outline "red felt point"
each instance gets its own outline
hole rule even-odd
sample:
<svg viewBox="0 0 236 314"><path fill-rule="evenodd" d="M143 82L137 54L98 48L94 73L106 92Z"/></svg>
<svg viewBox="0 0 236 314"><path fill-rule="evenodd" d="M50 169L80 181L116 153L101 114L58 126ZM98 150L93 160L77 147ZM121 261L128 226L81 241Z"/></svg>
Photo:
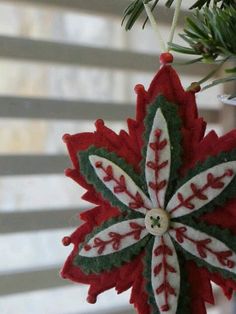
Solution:
<svg viewBox="0 0 236 314"><path fill-rule="evenodd" d="M102 119L97 119L95 123L96 128L99 129L99 128L104 126L105 123L104 122Z"/></svg>
<svg viewBox="0 0 236 314"><path fill-rule="evenodd" d="M68 168L64 170L64 172L65 176L69 177L72 171L72 169Z"/></svg>
<svg viewBox="0 0 236 314"><path fill-rule="evenodd" d="M62 244L65 246L69 246L71 243L71 237L67 236L65 236L62 240Z"/></svg>
<svg viewBox="0 0 236 314"><path fill-rule="evenodd" d="M187 90L187 91L195 93L199 92L201 89L201 87L199 83L197 82L193 82L193 84L192 82L190 86Z"/></svg>
<svg viewBox="0 0 236 314"><path fill-rule="evenodd" d="M141 84L137 84L134 89L134 92L135 90L136 94L140 94L139 93L144 91L145 89L143 85Z"/></svg>
<svg viewBox="0 0 236 314"><path fill-rule="evenodd" d="M62 138L62 139L66 144L68 142L71 136L70 134L64 134Z"/></svg>
<svg viewBox="0 0 236 314"><path fill-rule="evenodd" d="M91 304L95 304L97 300L98 299L94 296L90 295L88 295L87 300L87 302Z"/></svg>
<svg viewBox="0 0 236 314"><path fill-rule="evenodd" d="M173 62L173 55L171 53L167 52L163 53L160 55L160 63L163 65L168 64Z"/></svg>

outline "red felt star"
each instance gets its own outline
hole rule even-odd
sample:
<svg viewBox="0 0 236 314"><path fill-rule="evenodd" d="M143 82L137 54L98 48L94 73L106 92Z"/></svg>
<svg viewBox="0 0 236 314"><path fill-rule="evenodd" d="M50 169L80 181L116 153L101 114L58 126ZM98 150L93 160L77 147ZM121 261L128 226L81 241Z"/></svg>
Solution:
<svg viewBox="0 0 236 314"><path fill-rule="evenodd" d="M84 224L69 237L64 238L64 245L74 244L74 248L62 271L62 276L77 282L89 284L88 302L95 303L98 294L113 287L120 293L132 287L130 300L141 314L161 313L174 314L192 313L201 314L206 313L205 302L214 303L210 280L221 286L228 298L236 288L236 219L236 130L232 131L219 139L214 130L204 137L205 123L198 115L193 92L185 92L176 73L170 65L164 65L155 77L147 91L140 85L136 86L137 98L137 111L135 120L128 119L128 132L122 131L118 135L104 125L102 120L96 121L96 132L64 136L73 165L73 169L66 170L66 174L87 190L82 198L94 204L94 208L81 214Z"/></svg>

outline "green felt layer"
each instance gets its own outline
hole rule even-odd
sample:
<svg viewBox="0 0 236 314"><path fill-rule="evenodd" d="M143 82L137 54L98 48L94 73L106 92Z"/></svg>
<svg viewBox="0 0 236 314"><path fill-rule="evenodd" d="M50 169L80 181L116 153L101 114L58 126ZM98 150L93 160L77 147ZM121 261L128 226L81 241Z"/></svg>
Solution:
<svg viewBox="0 0 236 314"><path fill-rule="evenodd" d="M168 186L165 197L165 207L168 202L170 198L173 193L173 188L175 187L178 174L177 172L181 165L181 122L176 105L167 101L163 95L159 95L153 103L149 105L147 115L144 121L145 128L144 139L144 146L142 152L143 159L141 163L141 167L144 178L145 176L145 163L146 159L147 147L155 116L157 110L160 108L166 120L168 129L171 147L171 161L170 174L169 179Z"/></svg>
<svg viewBox="0 0 236 314"><path fill-rule="evenodd" d="M220 227L215 226L211 226L202 222L196 221L192 219L188 219L188 223L185 223L186 225L191 227L202 232L211 236L226 244L233 252L236 252L236 236L234 236L229 230L218 228ZM226 279L229 278L235 280L236 280L236 274L235 274L231 272L214 266L209 264L203 259L199 258L183 249L179 243L175 241L176 248L189 260L193 260L199 267L203 267L207 268L210 272L215 273L219 273L222 277Z"/></svg>
<svg viewBox="0 0 236 314"><path fill-rule="evenodd" d="M148 297L148 301L151 307L151 311L150 314L158 314L160 313L157 306L155 299L151 282L151 272L152 252L155 239L152 235L152 239L148 242L148 244L145 249L144 268L144 277L145 277L147 282L146 287L146 289Z"/></svg>
<svg viewBox="0 0 236 314"><path fill-rule="evenodd" d="M176 250L177 255L180 268L181 277L180 286L180 293L179 297L177 310L176 314L188 314L192 311L190 311L190 306L191 300L189 294L189 285L188 280L187 273L185 270L184 260L182 255L177 253L179 252Z"/></svg>
<svg viewBox="0 0 236 314"><path fill-rule="evenodd" d="M153 237L148 243L146 247L145 253L144 264L145 265L144 272L144 276L146 279L147 284L146 285L146 289L148 296L148 301L151 307L151 311L150 314L160 314L160 312L157 306L155 299L151 282L151 270L152 252L155 238ZM180 268L181 277L180 286L180 293L178 301L178 305L176 314L189 314L190 312L190 304L189 289L189 285L187 279L187 275L184 269L184 262L183 262L181 253L177 252L178 256L178 260ZM173 241L174 245L175 247L175 243Z"/></svg>
<svg viewBox="0 0 236 314"><path fill-rule="evenodd" d="M94 169L89 160L89 155L96 155L107 159L111 161L118 166L125 172L129 175L138 187L147 195L147 190L146 192L144 182L142 176L137 174L131 166L127 164L125 160L119 157L115 153L111 153L104 149L91 146L88 150L80 152L79 154L80 170L86 179L88 183L92 184L96 188L97 192L100 192L104 198L108 200L113 206L117 206L121 211L129 211L129 212L133 211L118 199L104 184L98 177Z"/></svg>
<svg viewBox="0 0 236 314"><path fill-rule="evenodd" d="M96 257L90 257L80 256L79 253L75 256L73 263L75 266L79 266L86 274L92 273L99 273L103 271L108 271L115 267L120 267L123 263L131 261L134 256L138 255L145 246L150 238L149 234L140 240L136 243L124 249L114 253ZM132 219L142 218L143 216L138 213L133 213L124 217L114 218L107 221L99 227L94 229L92 233L87 236L84 243L79 247L79 252L85 244L89 242L90 239L103 230L111 226L120 222Z"/></svg>
<svg viewBox="0 0 236 314"><path fill-rule="evenodd" d="M203 214L212 210L217 206L223 206L228 199L236 197L236 177L235 175L230 183L218 196L198 210L186 215L183 217L174 218L173 221L178 221L182 222L191 217L198 217ZM224 152L214 157L209 158L203 163L199 163L192 169L188 173L183 179L179 181L177 190L180 187L195 176L204 171L222 163L233 161L236 161L236 150L232 150L231 152Z"/></svg>

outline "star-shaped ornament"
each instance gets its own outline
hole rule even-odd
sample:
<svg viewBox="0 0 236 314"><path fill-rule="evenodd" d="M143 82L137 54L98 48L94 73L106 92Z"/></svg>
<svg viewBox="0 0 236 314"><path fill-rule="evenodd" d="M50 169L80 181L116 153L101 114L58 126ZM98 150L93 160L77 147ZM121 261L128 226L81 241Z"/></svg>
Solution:
<svg viewBox="0 0 236 314"><path fill-rule="evenodd" d="M104 125L102 120L96 121L96 132L64 136L74 168L67 170L66 174L87 190L83 198L96 206L80 215L84 222L71 236L63 238L65 246L73 243L74 247L62 271L62 276L77 282L89 284L88 301L95 304L98 294L113 287L120 293L132 287L130 300L140 314L202 314L206 313L205 302L214 303L210 280L221 286L228 298L236 288L236 129L220 138L213 131L204 137L205 123L198 115L196 107L194 90L185 92L175 71L169 64L163 64L147 91L140 85L136 85L137 101L136 120L128 119L128 132L122 131L118 135Z"/></svg>

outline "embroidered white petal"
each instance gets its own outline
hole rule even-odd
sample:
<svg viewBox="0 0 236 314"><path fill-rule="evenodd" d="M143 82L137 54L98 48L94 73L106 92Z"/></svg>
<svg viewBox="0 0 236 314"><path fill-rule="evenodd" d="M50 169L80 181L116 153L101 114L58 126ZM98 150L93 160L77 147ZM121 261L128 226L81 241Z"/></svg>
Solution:
<svg viewBox="0 0 236 314"><path fill-rule="evenodd" d="M123 221L112 225L99 232L90 239L83 247L79 253L80 256L89 257L97 257L114 253L118 252L138 242L146 236L148 232L145 226L144 219L142 218L138 218L136 219L132 219Z"/></svg>
<svg viewBox="0 0 236 314"><path fill-rule="evenodd" d="M236 161L232 161L219 164L198 174L181 186L172 197L167 205L166 209L170 214L172 219L174 218L189 214L201 208L207 204L219 195L230 183L233 179L236 173Z"/></svg>
<svg viewBox="0 0 236 314"><path fill-rule="evenodd" d="M170 175L171 157L170 141L169 136L167 123L161 109L158 109L155 115L152 126L147 147L145 170L146 181L148 187L148 191L154 207L163 208L164 206L165 195L168 184L169 176Z"/></svg>
<svg viewBox="0 0 236 314"><path fill-rule="evenodd" d="M135 183L131 177L123 170L117 165L106 158L95 155L90 155L89 160L94 169L97 176L106 187L112 192L115 197L129 208L144 214L151 208L151 203L149 199L143 192Z"/></svg>
<svg viewBox="0 0 236 314"><path fill-rule="evenodd" d="M175 314L177 309L178 301L180 290L180 270L179 266L178 259L175 249L170 237L167 233L161 237L155 237L155 240L153 248L152 256L151 279L153 292L156 302L158 308L160 313L171 314Z"/></svg>
<svg viewBox="0 0 236 314"><path fill-rule="evenodd" d="M203 260L211 265L231 272L236 273L236 254L227 246L219 240L205 233L201 232L186 225L179 223L172 223L169 232L172 238L185 250L191 254Z"/></svg>

